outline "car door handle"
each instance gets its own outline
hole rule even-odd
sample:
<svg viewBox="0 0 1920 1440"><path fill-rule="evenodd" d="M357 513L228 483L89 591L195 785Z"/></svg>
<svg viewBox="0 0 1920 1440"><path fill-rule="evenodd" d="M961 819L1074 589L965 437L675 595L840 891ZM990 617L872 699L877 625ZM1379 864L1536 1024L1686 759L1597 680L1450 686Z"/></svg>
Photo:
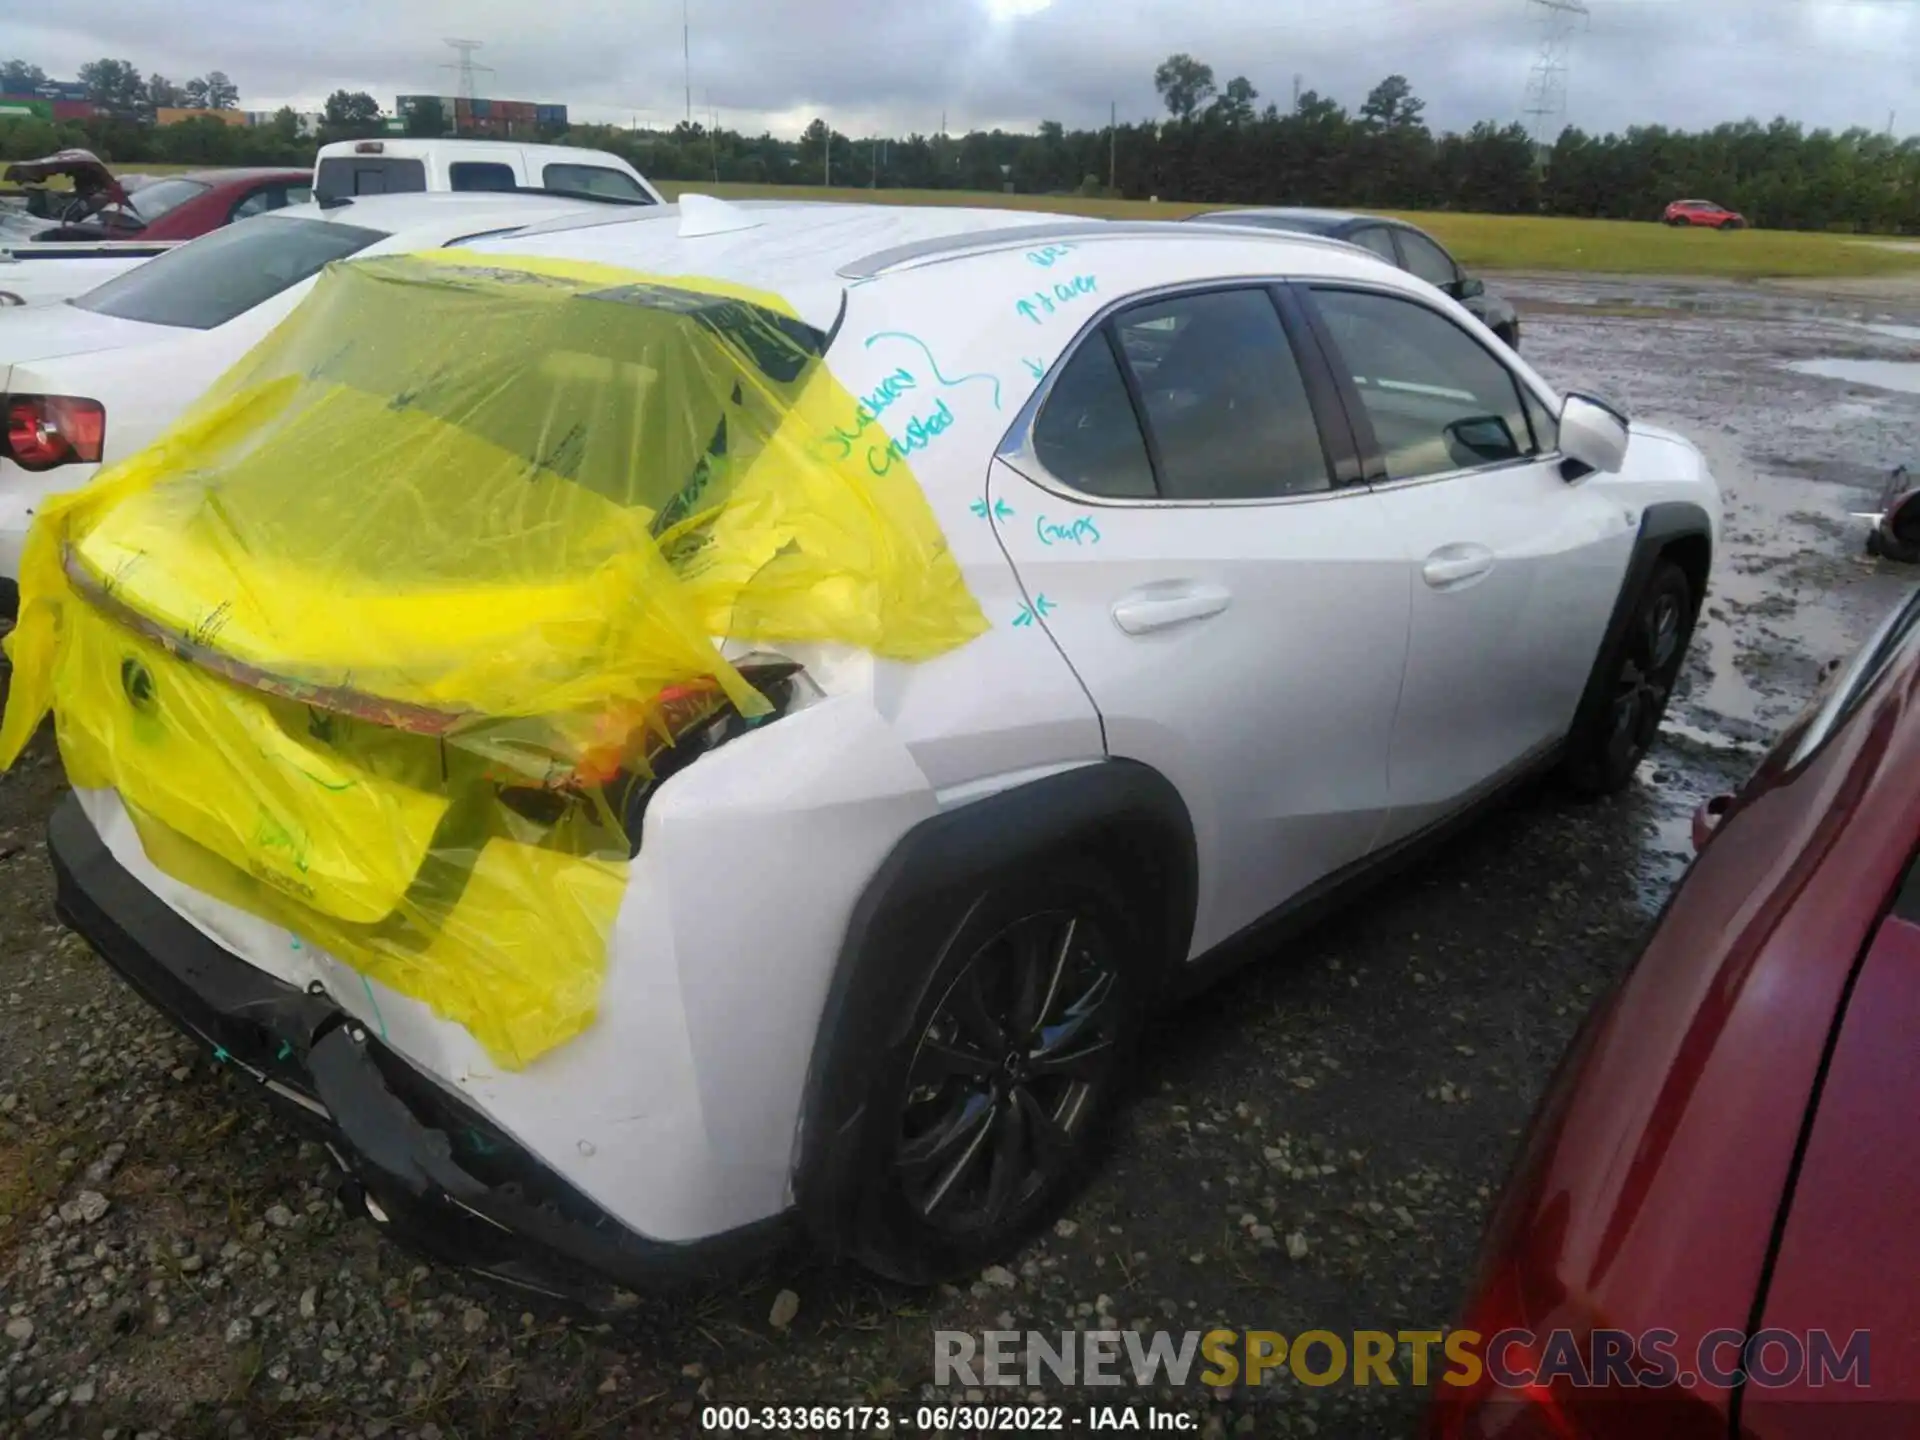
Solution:
<svg viewBox="0 0 1920 1440"><path fill-rule="evenodd" d="M1428 586L1442 590L1458 588L1484 577L1494 568L1496 556L1487 547L1476 544L1451 544L1434 551L1423 564L1422 576Z"/></svg>
<svg viewBox="0 0 1920 1440"><path fill-rule="evenodd" d="M1230 607L1231 594L1222 587L1194 582L1174 581L1147 585L1127 594L1113 605L1112 614L1117 626L1128 635L1139 635L1218 615Z"/></svg>

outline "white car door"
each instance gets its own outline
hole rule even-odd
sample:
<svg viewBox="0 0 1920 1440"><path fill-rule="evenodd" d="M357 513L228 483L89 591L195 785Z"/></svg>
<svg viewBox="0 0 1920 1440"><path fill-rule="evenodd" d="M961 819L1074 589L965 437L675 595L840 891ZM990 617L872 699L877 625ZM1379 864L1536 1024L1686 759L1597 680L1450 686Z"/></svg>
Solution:
<svg viewBox="0 0 1920 1440"><path fill-rule="evenodd" d="M1635 520L1619 502L1563 473L1550 404L1464 325L1413 295L1322 284L1309 292L1333 361L1341 373L1376 497L1411 570L1413 603L1409 654L1389 763L1394 810L1388 836L1396 839L1436 820L1565 736L1594 661L1633 547Z"/></svg>
<svg viewBox="0 0 1920 1440"><path fill-rule="evenodd" d="M1015 622L1052 636L1099 710L1109 754L1154 766L1178 788L1192 813L1201 889L1192 953L1205 951L1373 848L1387 815L1387 750L1405 652L1409 582L1403 554L1378 498L1356 484L1358 459L1329 375L1296 360L1295 338L1312 352L1303 317L1283 291L1244 284L1160 295L1122 308L1081 338L1026 408L990 478L988 506L1027 597Z"/></svg>

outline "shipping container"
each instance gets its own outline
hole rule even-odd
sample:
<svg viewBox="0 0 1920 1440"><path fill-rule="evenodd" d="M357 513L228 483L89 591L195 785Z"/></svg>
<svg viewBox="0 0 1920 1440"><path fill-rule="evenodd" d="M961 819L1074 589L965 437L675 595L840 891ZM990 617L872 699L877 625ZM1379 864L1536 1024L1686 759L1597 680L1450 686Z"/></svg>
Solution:
<svg viewBox="0 0 1920 1440"><path fill-rule="evenodd" d="M16 95L0 95L0 117L49 119L55 119L54 102L34 96Z"/></svg>

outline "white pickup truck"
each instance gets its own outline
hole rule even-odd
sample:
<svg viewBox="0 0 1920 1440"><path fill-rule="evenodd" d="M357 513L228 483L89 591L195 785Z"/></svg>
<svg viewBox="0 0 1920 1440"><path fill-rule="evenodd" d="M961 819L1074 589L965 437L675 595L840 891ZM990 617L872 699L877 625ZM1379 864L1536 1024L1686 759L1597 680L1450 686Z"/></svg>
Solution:
<svg viewBox="0 0 1920 1440"><path fill-rule="evenodd" d="M366 194L435 191L497 191L530 190L582 194L640 204L664 204L662 195L624 159L603 150L480 139L393 138L334 142L318 151L314 184L315 197L323 201Z"/></svg>
<svg viewBox="0 0 1920 1440"><path fill-rule="evenodd" d="M434 192L544 192L633 205L665 204L659 192L627 162L605 150L491 140L394 138L335 142L319 149L312 188L321 204L371 194ZM19 240L11 238L6 212L0 212L0 308L42 304L74 297L172 247L176 242L116 241L39 243L27 238L34 229L15 227ZM113 179L93 156L72 152L99 173L94 183L111 186ZM64 154L39 167L15 166L12 170L57 173L51 162L70 158Z"/></svg>

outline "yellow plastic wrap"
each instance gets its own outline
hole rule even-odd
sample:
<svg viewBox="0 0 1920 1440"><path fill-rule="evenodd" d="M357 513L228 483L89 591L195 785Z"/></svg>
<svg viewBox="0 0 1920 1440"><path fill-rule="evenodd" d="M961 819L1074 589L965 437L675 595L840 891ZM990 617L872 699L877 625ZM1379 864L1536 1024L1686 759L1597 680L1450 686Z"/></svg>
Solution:
<svg viewBox="0 0 1920 1440"><path fill-rule="evenodd" d="M0 766L10 765L50 708L72 782L120 792L156 865L189 884L281 925L471 1030L500 1065L519 1067L591 1023L643 798L665 746L718 716L760 717L770 705L717 642L840 641L904 661L939 655L987 628L907 466L876 477L822 437L858 430L863 412L820 359L821 338L777 298L727 285L531 259L447 251L335 265L298 310L156 444L42 509L27 540Z"/></svg>

